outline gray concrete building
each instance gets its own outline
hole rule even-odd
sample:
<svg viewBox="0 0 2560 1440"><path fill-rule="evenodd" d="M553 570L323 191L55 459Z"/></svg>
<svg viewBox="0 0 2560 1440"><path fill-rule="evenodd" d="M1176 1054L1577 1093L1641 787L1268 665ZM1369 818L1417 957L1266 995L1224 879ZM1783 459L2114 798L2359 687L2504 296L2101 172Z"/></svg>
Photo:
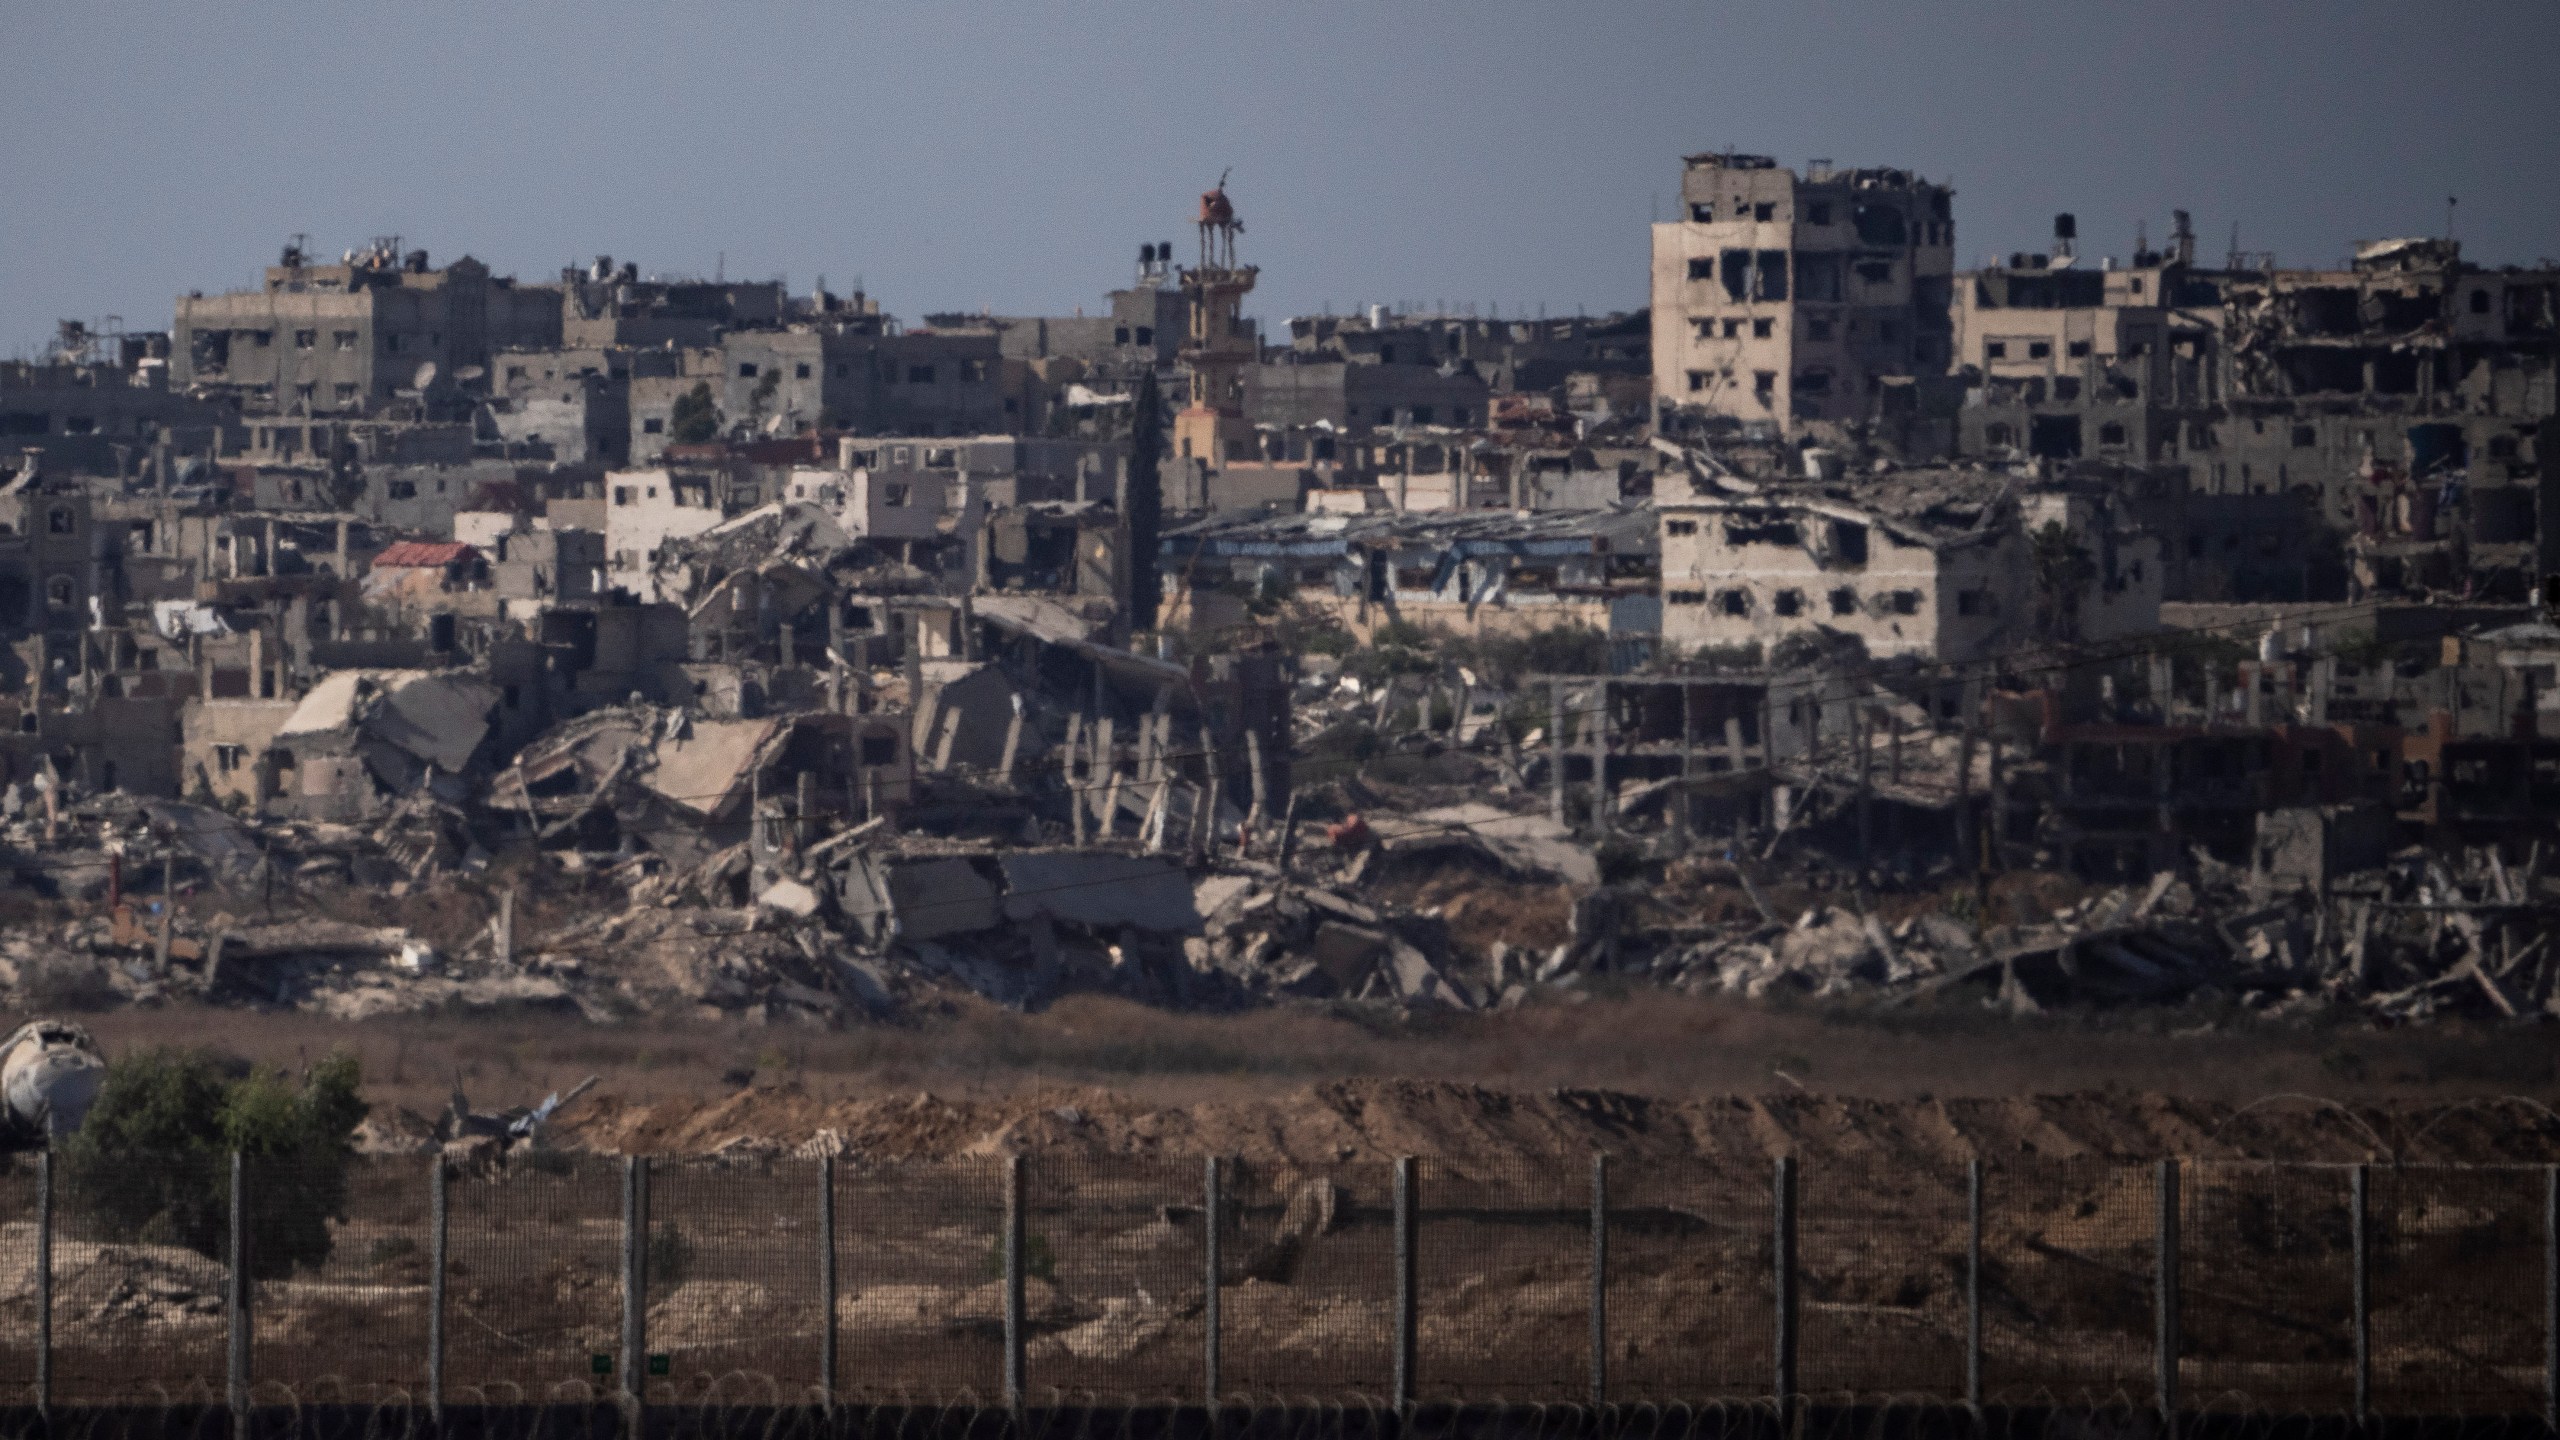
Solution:
<svg viewBox="0 0 2560 1440"><path fill-rule="evenodd" d="M1414 426L1475 426L1485 423L1492 389L1469 365L1445 366L1429 358L1410 360L1383 357L1401 354L1389 345L1375 358L1330 357L1287 350L1244 370L1244 411L1253 424L1286 429L1322 425L1349 433Z"/></svg>
<svg viewBox="0 0 2560 1440"><path fill-rule="evenodd" d="M2190 570L2212 599L2336 598L2351 588L2487 591L2521 598L2542 567L2535 553L2560 336L2560 270L2470 267L2452 242L2424 239L2371 242L2343 269L2275 270L2260 257L2235 255L2219 270L2199 266L2183 213L2166 250L2133 249L2128 266L2080 256L2066 215L2049 254L2020 254L1961 278L1953 315L1964 387L1958 445L1967 456L2063 463L2085 458L2185 467L2199 516L2230 516L2231 524L2201 523L2186 537Z"/></svg>
<svg viewBox="0 0 2560 1440"><path fill-rule="evenodd" d="M1596 316L1492 318L1467 314L1397 312L1375 305L1358 314L1295 317L1289 321L1289 350L1296 356L1469 368L1496 392L1558 391L1576 374L1650 374L1650 317L1643 311Z"/></svg>
<svg viewBox="0 0 2560 1440"><path fill-rule="evenodd" d="M229 400L246 412L302 415L370 413L418 386L423 375L458 381L469 367L485 368L494 349L557 346L561 338L561 293L552 286L521 286L466 255L441 269L430 268L426 250L398 251L396 239L378 242L336 264L314 264L299 246L288 246L258 288L208 296L197 292L178 298L172 334L171 387L186 393Z"/></svg>
<svg viewBox="0 0 2560 1440"><path fill-rule="evenodd" d="M1006 392L997 336L993 331L872 333L803 323L787 329L730 332L715 347L635 353L629 389L629 464L651 464L676 440L676 406L699 387L707 390L718 412L720 437L775 438L823 430L875 434L963 435L1010 429L1020 410L1019 397Z"/></svg>

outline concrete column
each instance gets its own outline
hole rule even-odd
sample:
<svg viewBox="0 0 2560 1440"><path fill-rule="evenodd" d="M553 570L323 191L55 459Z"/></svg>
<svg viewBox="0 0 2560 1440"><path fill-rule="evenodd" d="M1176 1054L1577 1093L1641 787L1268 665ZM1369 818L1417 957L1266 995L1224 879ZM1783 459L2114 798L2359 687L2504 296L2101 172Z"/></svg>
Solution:
<svg viewBox="0 0 2560 1440"><path fill-rule="evenodd" d="M1604 838L1609 832L1610 785L1609 776L1611 682L1604 677L1597 682L1595 702L1586 719L1591 742L1593 766L1592 835Z"/></svg>
<svg viewBox="0 0 2560 1440"><path fill-rule="evenodd" d="M1549 681L1550 717L1548 729L1548 743L1551 771L1550 802L1551 820L1560 827L1566 824L1566 781L1565 772L1566 750L1564 730L1565 704L1562 682Z"/></svg>
<svg viewBox="0 0 2560 1440"><path fill-rule="evenodd" d="M1676 833L1685 842L1691 834L1693 797L1688 786L1694 763L1694 744L1692 736L1692 688L1683 682L1678 689L1680 700L1680 775L1682 784L1675 794L1673 816Z"/></svg>

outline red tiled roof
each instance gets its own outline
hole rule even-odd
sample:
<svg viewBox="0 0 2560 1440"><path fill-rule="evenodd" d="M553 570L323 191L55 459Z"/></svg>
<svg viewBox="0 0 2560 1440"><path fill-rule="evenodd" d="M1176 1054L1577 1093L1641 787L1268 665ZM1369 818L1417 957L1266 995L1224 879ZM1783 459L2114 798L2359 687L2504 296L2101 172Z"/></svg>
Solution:
<svg viewBox="0 0 2560 1440"><path fill-rule="evenodd" d="M371 563L375 569L401 567L439 568L452 564L476 552L471 546L458 542L430 542L410 541L395 543L377 554Z"/></svg>

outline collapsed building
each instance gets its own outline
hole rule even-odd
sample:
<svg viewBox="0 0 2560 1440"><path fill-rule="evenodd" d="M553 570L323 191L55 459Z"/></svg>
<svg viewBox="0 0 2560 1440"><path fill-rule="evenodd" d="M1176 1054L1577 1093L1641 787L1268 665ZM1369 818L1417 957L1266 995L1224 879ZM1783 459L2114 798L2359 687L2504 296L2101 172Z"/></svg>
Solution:
<svg viewBox="0 0 2560 1440"><path fill-rule="evenodd" d="M2027 645L2111 640L2157 629L2162 571L2159 542L2136 525L2111 490L2098 487L2023 486L2010 476L1971 471L1909 471L1854 489L1813 484L1756 486L1659 502L1664 643L1689 650L1761 652L1808 640L1852 642L1861 655L1971 661Z"/></svg>
<svg viewBox="0 0 2560 1440"><path fill-rule="evenodd" d="M1393 622L1464 633L1584 627L1644 647L1660 634L1661 601L1655 516L1641 507L1546 512L1464 511L1445 514L1311 513L1231 520L1207 519L1166 533L1163 568L1169 579L1167 625L1218 632L1246 625L1257 604L1283 602L1304 606L1359 636Z"/></svg>
<svg viewBox="0 0 2560 1440"><path fill-rule="evenodd" d="M2539 440L2555 412L2555 306L2560 273L2468 265L2452 240L2400 239L2363 244L2345 269L2277 269L2268 258L2234 253L2220 269L2198 263L2191 226L2182 211L2167 249L2136 247L2129 266L2081 264L2072 217L2058 216L2052 254L2021 254L1963 279L1955 309L1965 393L1958 436L1961 454L2065 462L2081 457L2183 466L2213 545L2247 536L2199 599L2343 597L2349 590L2522 598L2548 566L2538 546L2548 469Z"/></svg>
<svg viewBox="0 0 2560 1440"><path fill-rule="evenodd" d="M290 254L259 290L185 303L174 340L118 336L0 396L68 386L116 398L14 422L34 453L0 456L0 864L80 916L65 932L116 994L291 1002L350 1016L426 1005L526 1005L613 1020L660 1007L837 1025L964 993L1023 1007L1081 988L1199 1007L1301 1000L1483 1009L1637 977L1692 992L1859 994L2025 1010L2090 999L2171 1003L2233 986L2269 1007L2379 1016L2547 1011L2557 965L2530 947L2549 906L2560 641L2512 600L2537 565L2549 389L2537 273L2476 271L2435 241L2372 246L2339 273L2195 265L2191 235L2122 269L2056 251L1954 277L1950 191L1905 173L1691 156L1679 220L1657 227L1650 312L1564 321L1394 309L1298 321L1266 347L1224 187L1201 196L1197 265L1148 244L1136 280L1095 317L890 316L866 295L648 277L604 258L534 287L377 245L333 268ZM2347 585L2432 599L2313 609L2247 602ZM321 916L377 897L434 897L402 927ZM2011 872L2087 897L2033 912L1990 893ZM579 915L517 924L517 890L574 896ZM129 872L169 893L156 937L124 896ZM50 942L1 955L0 982L61 960ZM1900 892L1928 916L1885 926L1868 898ZM246 886L297 918L239 923Z"/></svg>

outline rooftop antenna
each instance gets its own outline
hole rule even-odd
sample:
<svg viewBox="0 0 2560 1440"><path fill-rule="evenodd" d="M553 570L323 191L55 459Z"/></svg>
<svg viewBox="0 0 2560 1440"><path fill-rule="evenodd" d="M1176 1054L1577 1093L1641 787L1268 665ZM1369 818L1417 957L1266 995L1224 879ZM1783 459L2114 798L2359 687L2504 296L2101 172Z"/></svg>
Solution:
<svg viewBox="0 0 2560 1440"><path fill-rule="evenodd" d="M2232 226L2229 252L2227 258L2226 269L2235 271L2241 268L2241 256L2239 246L2239 225L2236 219Z"/></svg>
<svg viewBox="0 0 2560 1440"><path fill-rule="evenodd" d="M2458 196L2448 195L2446 203L2447 215L2446 219L2445 236L2449 242L2455 239L2455 218Z"/></svg>

